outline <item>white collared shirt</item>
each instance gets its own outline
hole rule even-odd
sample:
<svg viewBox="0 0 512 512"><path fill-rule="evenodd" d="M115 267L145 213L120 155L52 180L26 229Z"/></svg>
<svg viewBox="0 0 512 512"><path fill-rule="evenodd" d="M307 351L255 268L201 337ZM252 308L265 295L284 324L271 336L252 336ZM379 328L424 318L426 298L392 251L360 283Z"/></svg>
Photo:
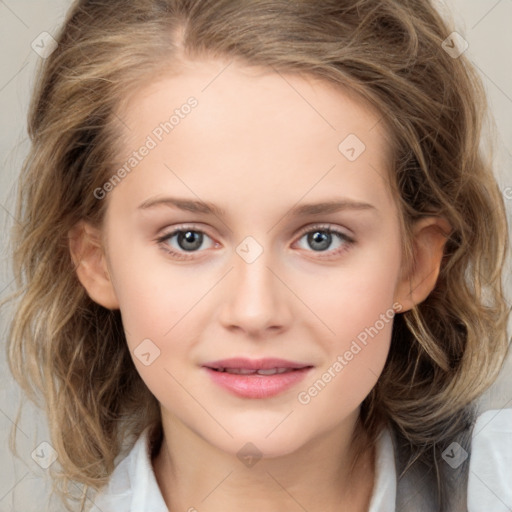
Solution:
<svg viewBox="0 0 512 512"><path fill-rule="evenodd" d="M485 412L478 417L473 429L468 484L468 512L510 512L512 508L512 409L493 409ZM116 467L107 485L94 499L95 506L90 512L169 512L164 501L151 464L148 428L141 435L129 453ZM397 485L394 445L389 430L385 429L381 433L376 444L376 467L374 487L368 512L395 512Z"/></svg>

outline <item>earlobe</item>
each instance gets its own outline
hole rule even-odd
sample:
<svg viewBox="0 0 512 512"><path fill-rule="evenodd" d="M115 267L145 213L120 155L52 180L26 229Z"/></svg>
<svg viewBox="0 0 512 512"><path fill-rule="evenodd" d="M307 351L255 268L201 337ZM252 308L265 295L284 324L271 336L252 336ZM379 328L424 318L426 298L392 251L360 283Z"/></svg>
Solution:
<svg viewBox="0 0 512 512"><path fill-rule="evenodd" d="M108 309L119 309L119 305L111 279L109 274L99 229L92 226L88 223L84 221L79 221L68 233L68 238L70 253L78 278L89 296L92 300Z"/></svg>
<svg viewBox="0 0 512 512"><path fill-rule="evenodd" d="M400 278L395 291L395 301L401 304L403 312L411 309L416 305L424 301L435 287L439 274L445 245L451 231L451 226L444 218L436 217L430 217L419 220L414 228L413 253L413 261L407 272Z"/></svg>

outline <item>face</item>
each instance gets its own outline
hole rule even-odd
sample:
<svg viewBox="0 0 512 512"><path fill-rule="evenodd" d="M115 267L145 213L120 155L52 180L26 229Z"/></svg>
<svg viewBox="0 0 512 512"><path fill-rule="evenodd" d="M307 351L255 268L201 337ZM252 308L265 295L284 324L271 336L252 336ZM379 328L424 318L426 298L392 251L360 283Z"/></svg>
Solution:
<svg viewBox="0 0 512 512"><path fill-rule="evenodd" d="M389 351L393 311L401 265L399 216L389 185L389 144L377 114L345 92L319 80L211 61L190 64L182 74L162 78L137 92L119 114L126 126L121 162L128 162L128 172L118 174L122 179L106 185L108 206L103 229L109 274L122 317L129 348L139 374L160 403L165 423L194 432L208 443L234 455L249 440L267 455L281 455L293 452L318 437L352 425L362 401L375 385ZM226 377L239 391L225 388L204 364L235 357L253 359L278 358L308 366L286 381L275 376ZM299 208L326 202L340 203L339 208ZM190 205L198 201L215 206L213 213ZM255 389L254 379L260 379L262 394ZM183 200L181 210L170 198Z"/></svg>

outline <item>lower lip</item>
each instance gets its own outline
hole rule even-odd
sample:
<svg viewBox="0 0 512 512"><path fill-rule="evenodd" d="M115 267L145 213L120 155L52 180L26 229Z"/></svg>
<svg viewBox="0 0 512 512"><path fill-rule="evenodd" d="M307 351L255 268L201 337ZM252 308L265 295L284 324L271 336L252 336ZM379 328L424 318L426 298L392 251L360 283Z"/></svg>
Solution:
<svg viewBox="0 0 512 512"><path fill-rule="evenodd" d="M269 375L260 375L256 374L242 375L216 371L206 367L203 367L207 372L215 383L227 390L238 396L248 398L266 398L274 396L292 387L302 381L313 367L309 367L279 374Z"/></svg>

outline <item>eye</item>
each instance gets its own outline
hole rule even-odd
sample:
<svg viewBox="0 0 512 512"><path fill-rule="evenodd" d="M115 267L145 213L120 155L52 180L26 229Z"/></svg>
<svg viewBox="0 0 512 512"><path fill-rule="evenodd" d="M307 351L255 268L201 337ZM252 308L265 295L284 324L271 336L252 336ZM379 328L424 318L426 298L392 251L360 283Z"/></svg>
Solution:
<svg viewBox="0 0 512 512"><path fill-rule="evenodd" d="M197 252L198 250L203 244L205 237L210 238L205 232L193 226L179 226L179 227L157 238L157 241L163 250L167 252L177 259L189 259L194 256L189 256L185 253L190 253ZM177 250L172 248L169 242L176 237L175 242L177 246Z"/></svg>
<svg viewBox="0 0 512 512"><path fill-rule="evenodd" d="M306 239L306 244L314 250L309 252L329 253L329 256L335 256L349 250L355 242L355 240L340 230L334 229L329 225L322 225L320 226L308 227L301 231L299 240ZM336 239L338 242L338 248L327 250Z"/></svg>
<svg viewBox="0 0 512 512"><path fill-rule="evenodd" d="M180 226L167 233L165 233L156 239L160 247L174 258L181 260L187 260L194 257L192 253L198 252L203 245L205 238L212 240L204 231L193 225L189 226ZM301 231L299 240L306 239L306 243L314 250L308 252L327 253L329 257L338 255L350 249L355 244L355 240L340 230L333 229L328 225L320 225L322 226L307 227ZM338 247L334 249L325 250L332 246L332 242L338 240ZM175 245L171 244L174 238ZM218 245L214 243L210 247Z"/></svg>

